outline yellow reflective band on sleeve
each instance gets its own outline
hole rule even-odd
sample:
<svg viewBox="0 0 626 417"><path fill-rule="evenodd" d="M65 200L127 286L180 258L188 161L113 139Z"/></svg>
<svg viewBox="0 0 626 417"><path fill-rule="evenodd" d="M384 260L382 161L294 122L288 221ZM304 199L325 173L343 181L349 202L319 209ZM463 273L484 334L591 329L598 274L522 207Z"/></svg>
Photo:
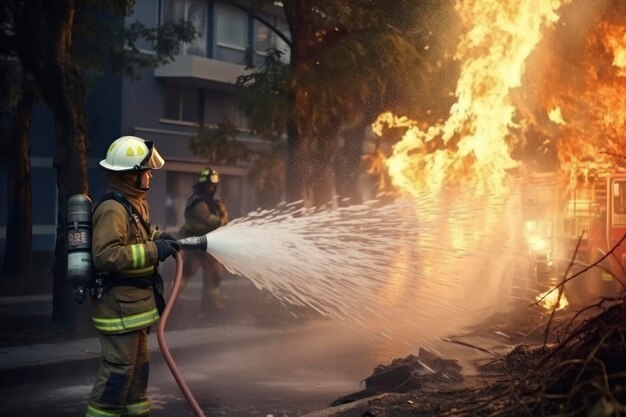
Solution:
<svg viewBox="0 0 626 417"><path fill-rule="evenodd" d="M121 318L106 318L92 317L92 320L96 329L104 333L114 333L123 330L131 331L147 327L158 321L159 317L158 311L156 308L146 312Z"/></svg>
<svg viewBox="0 0 626 417"><path fill-rule="evenodd" d="M121 413L112 412L100 409L90 405L87 405L86 417L120 417Z"/></svg>
<svg viewBox="0 0 626 417"><path fill-rule="evenodd" d="M148 400L132 404L127 404L125 407L126 416L139 416L148 415L150 412L150 405Z"/></svg>
<svg viewBox="0 0 626 417"><path fill-rule="evenodd" d="M133 266L133 269L137 269L144 268L146 264L145 250L143 244L135 244L131 246Z"/></svg>

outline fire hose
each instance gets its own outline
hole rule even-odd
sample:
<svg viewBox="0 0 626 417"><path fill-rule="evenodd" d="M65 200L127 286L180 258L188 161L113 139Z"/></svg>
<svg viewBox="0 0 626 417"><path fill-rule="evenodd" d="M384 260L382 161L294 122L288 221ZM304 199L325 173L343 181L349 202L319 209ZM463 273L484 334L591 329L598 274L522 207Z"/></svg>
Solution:
<svg viewBox="0 0 626 417"><path fill-rule="evenodd" d="M160 349L165 360L176 382L179 386L185 398L197 417L206 417L183 378L173 359L166 342L164 333L166 325L179 293L181 285L183 264L181 252L179 250L176 254L176 269L174 281L171 292L164 310L158 323L157 332L157 338Z"/></svg>

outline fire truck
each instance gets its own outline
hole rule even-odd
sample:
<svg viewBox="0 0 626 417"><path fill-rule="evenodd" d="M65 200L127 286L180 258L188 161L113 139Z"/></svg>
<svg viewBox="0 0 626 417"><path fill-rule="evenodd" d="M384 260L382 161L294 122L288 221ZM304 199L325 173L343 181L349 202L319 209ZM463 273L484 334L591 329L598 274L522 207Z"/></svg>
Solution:
<svg viewBox="0 0 626 417"><path fill-rule="evenodd" d="M576 164L568 174L534 174L525 194L525 234L534 265L536 283L539 290L555 285L565 277L587 270L566 284L565 293L569 300L577 304L587 304L603 296L614 297L620 294L626 284L626 200L626 168L590 163Z"/></svg>

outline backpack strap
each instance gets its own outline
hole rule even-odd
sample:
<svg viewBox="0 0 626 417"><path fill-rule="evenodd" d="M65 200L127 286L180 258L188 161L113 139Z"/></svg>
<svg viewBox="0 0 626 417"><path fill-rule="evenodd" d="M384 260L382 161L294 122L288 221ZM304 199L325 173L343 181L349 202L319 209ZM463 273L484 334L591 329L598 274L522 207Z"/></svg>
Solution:
<svg viewBox="0 0 626 417"><path fill-rule="evenodd" d="M94 209L95 210L99 205L105 201L110 200L115 200L124 206L130 217L133 212L133 206L124 195L118 192L111 192L104 195Z"/></svg>
<svg viewBox="0 0 626 417"><path fill-rule="evenodd" d="M148 236L150 236L150 226L143 218L138 211L128 200L122 193L116 192L110 192L103 196L94 210L103 202L109 200L114 200L122 204L128 213L129 217L137 226L141 224L145 230Z"/></svg>

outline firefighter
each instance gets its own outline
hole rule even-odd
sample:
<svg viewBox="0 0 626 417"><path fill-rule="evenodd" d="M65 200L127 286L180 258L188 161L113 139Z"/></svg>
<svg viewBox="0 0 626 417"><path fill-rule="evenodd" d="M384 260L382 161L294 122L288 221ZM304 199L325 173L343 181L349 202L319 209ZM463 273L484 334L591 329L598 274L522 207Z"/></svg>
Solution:
<svg viewBox="0 0 626 417"><path fill-rule="evenodd" d="M164 304L161 293L162 285L156 266L181 248L174 237L151 229L149 222L149 209L146 198L152 176L151 169L160 169L165 163L151 141L132 136L124 136L114 141L110 146L104 159L99 164L106 172L109 185L109 191L94 210L93 221L92 253L96 276L92 289L92 322L99 333L101 345L101 364L89 399L86 417L145 416L150 414L150 406L146 395L149 370L149 359L147 338L150 326L158 320Z"/></svg>
<svg viewBox="0 0 626 417"><path fill-rule="evenodd" d="M228 223L228 213L224 204L214 197L220 180L218 172L210 167L206 167L200 174L193 188L193 192L187 202L185 210L185 222L178 233L181 238L204 235ZM223 298L219 287L221 282L222 266L213 256L203 251L192 250L183 252L183 284L202 267L203 279L202 304L203 310L214 308L220 309L224 307Z"/></svg>

